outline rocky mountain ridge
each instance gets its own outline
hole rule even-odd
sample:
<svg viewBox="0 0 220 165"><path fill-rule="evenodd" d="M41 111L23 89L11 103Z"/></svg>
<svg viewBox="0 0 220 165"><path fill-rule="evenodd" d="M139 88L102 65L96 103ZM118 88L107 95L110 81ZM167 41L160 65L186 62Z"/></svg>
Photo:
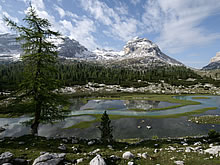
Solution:
<svg viewBox="0 0 220 165"><path fill-rule="evenodd" d="M215 57L211 58L210 63L206 66L201 69L203 70L209 70L220 69L220 52L217 52Z"/></svg>
<svg viewBox="0 0 220 165"><path fill-rule="evenodd" d="M94 51L89 51L86 47L82 46L79 42L73 39L67 38L69 37L64 37L64 40L57 42L59 57L64 59L82 61L92 62L118 67L122 67L120 66L126 67L139 68L144 68L162 66L183 66L183 64L172 58L162 53L158 46L151 41L145 38L136 37L127 42L127 43L121 51L106 50L102 49L97 49ZM0 34L0 61L15 61L19 60L22 51L21 47L17 41L16 43L16 35L10 34Z"/></svg>

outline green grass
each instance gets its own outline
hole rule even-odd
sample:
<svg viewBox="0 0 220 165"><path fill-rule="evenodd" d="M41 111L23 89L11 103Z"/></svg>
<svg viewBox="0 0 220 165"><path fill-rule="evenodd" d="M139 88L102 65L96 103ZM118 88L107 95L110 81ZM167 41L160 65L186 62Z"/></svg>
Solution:
<svg viewBox="0 0 220 165"><path fill-rule="evenodd" d="M127 110L131 111L144 112L150 111L148 110L143 109L133 108L134 109L129 109Z"/></svg>
<svg viewBox="0 0 220 165"><path fill-rule="evenodd" d="M62 139L47 139L43 137L35 137L28 135L20 137L11 139L12 138L5 138L5 140L0 142L0 153L8 151L14 154L14 158L22 158L31 160L30 164L32 164L35 159L40 156L40 152L61 153L66 153L66 159L69 160L84 158L83 162L79 165L88 165L89 163L96 155L91 155L87 154L85 157L84 153L88 153L93 151L98 148L100 149L99 155L100 153L103 158L109 158L112 154L120 158L120 159L114 162L114 164L127 165L129 161L133 161L135 164L146 165L144 164L151 165L159 164L164 165L172 165L177 160L183 160L185 165L189 165L193 164L200 165L216 165L220 163L220 157L216 157L214 156L211 160L209 154L200 154L196 152L192 152L188 153L184 152L186 146L181 145L181 139L173 139L168 142L166 138L162 139L146 140L142 141L142 139L123 139L117 140L111 144L114 150L109 149L106 145L99 144L95 144L90 146L87 145L87 141L80 140L78 144L73 144L70 138L67 142L63 142ZM204 150L208 148L210 143L219 142L219 139L198 138L192 138L188 137L186 139L189 146L186 147L195 147L193 144L196 142L200 141L203 143L201 146ZM135 156L135 159L126 160L122 159L122 154L127 151L131 151ZM137 153L144 153L147 152L148 156L146 159L137 157ZM65 145L67 149L66 151L62 151L57 148L62 143ZM72 149L73 146L78 148L81 151L78 153L74 153ZM170 151L165 150L171 146L178 149L174 151L168 150ZM156 153L155 154L154 150L156 149L160 149L162 150ZM183 152L178 152L176 151L183 148ZM25 144L18 144L22 141ZM204 139L208 142L202 142ZM156 148L155 144L159 144ZM112 163L106 162L108 164ZM105 159L106 161L109 159Z"/></svg>
<svg viewBox="0 0 220 165"><path fill-rule="evenodd" d="M83 110L94 110L94 108L86 108Z"/></svg>
<svg viewBox="0 0 220 165"><path fill-rule="evenodd" d="M105 110L116 110L118 108L108 108Z"/></svg>
<svg viewBox="0 0 220 165"><path fill-rule="evenodd" d="M194 101L188 100L179 100L172 97L176 95L150 95L138 94L140 95L134 94L129 96L126 96L126 95L114 97L99 97L95 98L96 99L103 100L144 100L159 101L173 103L181 104L180 105L176 105L162 108L158 108L150 109L150 111L164 110L176 108L188 105L197 105L202 103ZM143 109L130 109L128 110L139 111L143 111ZM93 100L95 99L94 98L88 98L85 100Z"/></svg>
<svg viewBox="0 0 220 165"><path fill-rule="evenodd" d="M168 115L152 116L134 116L118 115L109 115L109 117L111 120L115 120L123 118L132 118L141 119L150 118L154 119L171 118L177 118L183 116L188 116L192 115L199 114L203 113L209 110L213 110L218 109L215 107L210 107L206 108L200 109L194 111L181 113ZM75 116L80 116L89 115L95 117L95 120L90 121L86 121L80 122L70 127L64 129L81 128L79 129L89 128L92 124L97 123L101 121L101 116L103 115L95 114L84 114L82 115L72 115Z"/></svg>
<svg viewBox="0 0 220 165"><path fill-rule="evenodd" d="M211 99L208 97L192 97L192 99Z"/></svg>
<svg viewBox="0 0 220 165"><path fill-rule="evenodd" d="M191 117L190 120L195 123L202 124L220 124L220 116L212 115L205 115L201 116Z"/></svg>

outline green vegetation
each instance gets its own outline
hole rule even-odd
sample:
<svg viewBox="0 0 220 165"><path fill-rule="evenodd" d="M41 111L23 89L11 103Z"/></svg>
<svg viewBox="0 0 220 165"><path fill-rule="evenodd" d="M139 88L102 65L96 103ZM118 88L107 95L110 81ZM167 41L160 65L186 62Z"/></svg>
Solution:
<svg viewBox="0 0 220 165"><path fill-rule="evenodd" d="M105 111L102 116L101 118L101 122L99 126L98 127L101 132L101 139L100 139L102 143L106 144L114 142L113 141L113 134L112 136L113 127L111 125L111 120L109 118L108 114L105 112L107 111Z"/></svg>
<svg viewBox="0 0 220 165"><path fill-rule="evenodd" d="M105 110L116 110L118 108L108 108Z"/></svg>
<svg viewBox="0 0 220 165"><path fill-rule="evenodd" d="M124 87L135 87L148 86L149 84L143 81L159 83L162 79L165 82L175 86L181 86L179 85L187 86L196 84L199 82L203 84L210 83L219 86L219 80L214 80L208 77L202 77L197 74L193 71L187 68L183 67L160 67L156 69L140 70L142 71L135 70L131 70L123 68L113 68L82 62L70 61L72 62L64 61L60 61L56 64L57 72L53 76L57 79L61 80L63 86L83 85L89 82L102 83L110 85L115 84L120 85ZM22 81L22 72L24 69L24 64L21 62L15 62L17 63L3 64L0 65L0 77L3 77L0 80L0 91L10 89L12 90L17 88L18 84ZM192 78L197 79L194 81L187 81L188 78ZM99 86L96 87L99 88Z"/></svg>
<svg viewBox="0 0 220 165"><path fill-rule="evenodd" d="M166 139L151 139L147 140L135 139L123 139L115 141L111 144L114 150L112 150L105 145L98 143L89 146L86 140L79 140L79 143L73 145L72 140L68 139L65 143L60 139L56 139L52 138L48 140L43 137L23 136L18 138L5 138L5 140L0 142L0 153L7 151L13 153L15 158L22 158L26 159L31 160L30 164L32 164L35 159L40 156L40 152L61 153L59 152L66 153L66 160L72 160L82 158L84 158L82 163L79 165L88 165L91 160L96 156L88 154L85 157L84 153L88 153L93 151L98 148L100 149L100 153L107 163L108 159L111 155L114 155L121 158L114 162L114 164L127 165L129 161L133 161L136 164L144 165L145 164L149 165L162 164L174 164L174 161L183 160L185 165L192 165L190 164L203 165L205 164L210 165L216 165L220 163L220 157L214 157L210 158L211 155L207 154L201 154L197 152L184 152L187 147L191 147L195 148L194 143L199 141L202 142L201 148L205 150L208 148L211 143L219 142L219 139L210 139L206 137L196 138L185 138L189 146L183 146L181 142L184 140L178 139L174 139L170 140ZM128 160L122 159L122 154L127 151L129 151L135 155L135 158ZM66 151L62 151L57 148L62 143L64 143L67 149ZM146 159L137 157L137 153L147 153L148 157L147 155ZM72 150L73 146L77 148L80 151L77 153ZM169 150L169 146L176 148L178 150ZM176 152L182 148L183 152ZM19 142L24 142L24 144L20 144ZM202 141L206 139L206 142ZM156 149L159 152L155 152Z"/></svg>
<svg viewBox="0 0 220 165"><path fill-rule="evenodd" d="M211 99L208 97L192 97L192 99Z"/></svg>
<svg viewBox="0 0 220 165"><path fill-rule="evenodd" d="M154 95L134 94L129 94L129 96L127 95L116 96L112 95L112 97L98 97L95 99L104 100L143 100L160 101L174 103L181 104L179 105L175 105L162 108L154 108L147 111L150 111L164 110L176 108L188 105L196 105L201 104L198 102L189 100L185 100L175 99L174 96L176 95ZM127 110L138 111L145 111L147 110L141 109L129 109ZM84 100L92 100L95 98L84 98Z"/></svg>
<svg viewBox="0 0 220 165"><path fill-rule="evenodd" d="M57 80L54 76L56 73L56 66L58 54L57 53L57 46L48 40L52 38L56 39L56 38L61 35L57 32L50 30L51 25L47 19L43 19L38 16L34 8L30 5L25 17L23 20L26 26L20 25L6 17L4 19L7 25L12 29L16 31L19 35L16 39L21 42L21 43L24 54L22 57L23 70L22 78L16 91L16 97L15 102L22 104L28 101L32 106L31 113L34 108L34 118L31 127L33 134L37 134L39 124L46 121L51 122L62 118L63 116L60 98L54 91L60 87ZM13 106L17 106L16 104Z"/></svg>
<svg viewBox="0 0 220 165"><path fill-rule="evenodd" d="M182 113L172 114L168 115L152 116L135 116L119 115L109 115L109 118L112 120L114 120L122 118L135 118L140 119L151 118L155 119L168 118L177 118L183 116L189 116L203 113L209 110L214 110L218 108L214 107L209 107L207 108L199 109L194 111ZM96 124L101 121L101 115L97 114L83 114L85 115L81 115L80 116L89 115L95 117L95 119L91 121L86 121L80 122L70 127L66 128L67 129L78 128L82 129L90 127L91 125L96 123ZM75 116L79 116L79 115L72 115Z"/></svg>
<svg viewBox="0 0 220 165"><path fill-rule="evenodd" d="M218 132L213 129L210 129L208 133L208 137L211 139L216 138L218 138L220 135Z"/></svg>
<svg viewBox="0 0 220 165"><path fill-rule="evenodd" d="M220 116L216 115L205 115L201 116L198 116L190 118L191 121L199 124L220 124Z"/></svg>

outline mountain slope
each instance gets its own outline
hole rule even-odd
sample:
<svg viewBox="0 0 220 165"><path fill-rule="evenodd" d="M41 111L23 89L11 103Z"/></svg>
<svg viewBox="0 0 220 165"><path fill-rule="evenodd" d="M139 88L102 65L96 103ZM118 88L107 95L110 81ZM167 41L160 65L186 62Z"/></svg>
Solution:
<svg viewBox="0 0 220 165"><path fill-rule="evenodd" d="M0 61L15 61L19 59L20 55L22 52L20 45L16 40L16 35L10 34L6 33L8 34L0 34Z"/></svg>
<svg viewBox="0 0 220 165"><path fill-rule="evenodd" d="M138 69L143 68L141 69L148 68L152 68L160 66L183 66L183 64L172 58L171 58L163 53L161 51L158 46L149 40L145 38L141 38L135 37L135 38L127 42L127 43L124 47L124 51L123 49L124 54L120 56L117 60L112 62L111 64L114 65L121 65L126 67L130 67Z"/></svg>
<svg viewBox="0 0 220 165"><path fill-rule="evenodd" d="M81 45L78 41L65 37L64 40L56 42L58 49L59 53L59 57L66 59L73 60L81 61L94 62L103 65L115 67L121 67L139 69L152 68L160 66L185 66L176 60L171 58L163 53L161 51L158 46L149 40L145 38L140 38L136 37L129 41L128 41L123 50L117 52L117 51L98 49L94 51L90 51L85 47ZM18 60L22 51L20 47L19 43L17 43L15 39L15 35L5 34L0 36L0 60L7 60L14 61Z"/></svg>
<svg viewBox="0 0 220 165"><path fill-rule="evenodd" d="M209 70L220 69L220 52L217 52L215 57L213 57L210 61L210 63L206 66L201 69L204 70Z"/></svg>

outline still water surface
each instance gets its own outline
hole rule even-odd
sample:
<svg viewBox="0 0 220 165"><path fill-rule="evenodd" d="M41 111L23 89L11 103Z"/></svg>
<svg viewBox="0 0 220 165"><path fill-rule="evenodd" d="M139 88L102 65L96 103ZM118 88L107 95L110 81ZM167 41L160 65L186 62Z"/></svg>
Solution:
<svg viewBox="0 0 220 165"><path fill-rule="evenodd" d="M88 114L102 114L106 109L108 114L122 115L131 116L152 116L172 114L187 112L203 108L210 107L217 107L217 109L208 111L199 115L207 114L211 114L220 115L220 96L207 96L211 99L191 99L197 96L176 96L177 99L192 100L197 101L202 103L199 105L192 105L171 109L159 111L149 112L148 110L152 108L162 108L175 105L177 104L157 101L139 100L90 100L86 103L80 99L76 99L72 100L71 115L78 115L87 114L82 116L69 117L62 121L52 125L48 124L40 125L39 130L39 135L48 137L61 136L66 137L71 136L75 136L85 138L95 138L100 137L100 130L96 127L99 123L94 123L91 127L84 129L63 129L69 127L82 121L90 121L96 119ZM127 118L123 118L115 120L112 120L114 138L150 138L155 135L159 137L172 137L192 135L202 135L207 134L208 130L213 128L220 132L220 125L202 124L198 124L192 123L188 121L188 117L184 116L177 118L152 119L142 118L144 119ZM0 127L6 128L5 132L0 133L0 137L11 136L19 136L30 133L30 127L20 123L28 120L30 118L26 116L23 116L18 118L0 118ZM131 111L127 109L143 109L147 111L141 112ZM150 130L145 127L149 125L153 127Z"/></svg>

